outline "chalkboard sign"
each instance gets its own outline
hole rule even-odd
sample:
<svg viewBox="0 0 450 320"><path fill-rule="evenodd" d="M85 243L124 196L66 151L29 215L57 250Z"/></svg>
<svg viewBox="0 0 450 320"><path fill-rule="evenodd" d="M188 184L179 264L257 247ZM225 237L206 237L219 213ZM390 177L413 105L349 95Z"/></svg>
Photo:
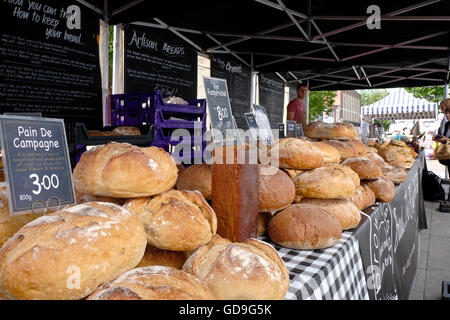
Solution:
<svg viewBox="0 0 450 320"><path fill-rule="evenodd" d="M253 113L245 113L244 115L249 129L251 133L253 139L256 141L258 140L258 126L255 117Z"/></svg>
<svg viewBox="0 0 450 320"><path fill-rule="evenodd" d="M284 102L284 83L279 77L274 74L267 74L263 73L259 75L259 104L264 106L266 109L267 115L272 128L277 128L277 123L283 122Z"/></svg>
<svg viewBox="0 0 450 320"><path fill-rule="evenodd" d="M300 124L296 124L295 127L295 133L296 137L299 137L305 135L303 134L302 125Z"/></svg>
<svg viewBox="0 0 450 320"><path fill-rule="evenodd" d="M246 122L244 114L250 111L251 97L251 69L230 55L211 55L211 77L219 78L227 80L231 107L236 120L237 127L242 129L246 128Z"/></svg>
<svg viewBox="0 0 450 320"><path fill-rule="evenodd" d="M296 137L296 121L288 120L287 121L287 130L286 136L289 137Z"/></svg>
<svg viewBox="0 0 450 320"><path fill-rule="evenodd" d="M8 188L10 211L13 214L32 212L38 212L45 208L56 208L75 203L75 199L70 161L63 119L57 119L9 116L0 116L1 145L3 154L3 161L5 176Z"/></svg>
<svg viewBox="0 0 450 320"><path fill-rule="evenodd" d="M237 130L231 109L226 80L225 79L211 78L204 77L204 85L209 115L210 115L212 129L220 130L221 136L219 137L213 133L213 138L214 142L227 141L234 141L238 139Z"/></svg>
<svg viewBox="0 0 450 320"><path fill-rule="evenodd" d="M258 105L252 104L253 113L255 114L256 121L258 125L259 131L259 137L261 142L266 145L271 145L274 141L274 139L270 124L264 107Z"/></svg>
<svg viewBox="0 0 450 320"><path fill-rule="evenodd" d="M0 31L0 112L40 112L44 117L61 118L69 122L84 122L91 128L102 127L102 98L98 43L99 27L99 20L92 10L73 0L55 0L37 1L9 0L0 2L0 19L4 27Z"/></svg>
<svg viewBox="0 0 450 320"><path fill-rule="evenodd" d="M197 95L197 53L194 48L181 41L171 32L167 30L160 30L153 28L148 28L132 25L128 25L125 29L124 89L126 93L151 92L160 91L164 97L171 96L175 96L187 99L196 99Z"/></svg>
<svg viewBox="0 0 450 320"><path fill-rule="evenodd" d="M283 125L283 123L279 123L278 125L279 137L280 139L285 137L284 123Z"/></svg>

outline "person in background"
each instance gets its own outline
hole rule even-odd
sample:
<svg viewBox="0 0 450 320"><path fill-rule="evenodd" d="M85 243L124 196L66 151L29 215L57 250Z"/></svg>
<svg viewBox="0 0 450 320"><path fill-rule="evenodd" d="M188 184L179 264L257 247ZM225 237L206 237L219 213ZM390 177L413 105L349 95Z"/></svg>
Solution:
<svg viewBox="0 0 450 320"><path fill-rule="evenodd" d="M442 110L444 114L444 118L441 123L441 127L443 123L443 128L439 127L437 134L433 138L434 141L442 143L447 143L447 141L450 137L450 98L448 98L440 102L441 111ZM439 162L443 165L447 167L447 173L450 172L450 160L439 160ZM448 184L450 183L449 179L442 179L443 181L441 182ZM450 192L449 195L449 199L447 200L450 200Z"/></svg>
<svg viewBox="0 0 450 320"><path fill-rule="evenodd" d="M450 105L450 98L449 98L442 100L440 103L440 108L444 116L442 120L435 136L433 136L432 140L435 141L445 143L446 141L446 137L438 138L438 140L436 139L436 135L440 136L444 136L444 132L446 124L448 120L445 114L445 111L446 105Z"/></svg>
<svg viewBox="0 0 450 320"><path fill-rule="evenodd" d="M293 120L302 125L302 128L305 128L307 124L307 112L306 107L304 103L304 99L305 99L308 92L308 86L304 83L300 83L297 87L297 98L289 102L287 106L287 120Z"/></svg>

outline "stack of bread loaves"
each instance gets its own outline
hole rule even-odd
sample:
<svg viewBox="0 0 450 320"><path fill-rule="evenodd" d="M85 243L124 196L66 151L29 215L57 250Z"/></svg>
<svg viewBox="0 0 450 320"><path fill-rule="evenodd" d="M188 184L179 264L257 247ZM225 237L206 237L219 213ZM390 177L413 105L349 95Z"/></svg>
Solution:
<svg viewBox="0 0 450 320"><path fill-rule="evenodd" d="M415 151L413 147L407 146L405 142L391 139L393 140L384 141L386 142L375 146L378 150L378 154L386 161L388 165L393 166L400 167L405 169L409 169L413 166L415 159L418 155Z"/></svg>

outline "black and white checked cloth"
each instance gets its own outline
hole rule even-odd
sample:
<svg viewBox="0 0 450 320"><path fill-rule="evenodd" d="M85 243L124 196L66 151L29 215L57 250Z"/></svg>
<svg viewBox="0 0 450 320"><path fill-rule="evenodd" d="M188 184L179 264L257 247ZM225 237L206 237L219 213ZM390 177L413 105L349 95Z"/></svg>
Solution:
<svg viewBox="0 0 450 320"><path fill-rule="evenodd" d="M322 250L297 250L281 247L274 243L266 236L259 237L274 246L285 263L289 272L290 282L290 286L285 299L294 300L368 300L369 298L363 266L360 254L358 241L353 233L349 232L343 232L340 241L332 247Z"/></svg>

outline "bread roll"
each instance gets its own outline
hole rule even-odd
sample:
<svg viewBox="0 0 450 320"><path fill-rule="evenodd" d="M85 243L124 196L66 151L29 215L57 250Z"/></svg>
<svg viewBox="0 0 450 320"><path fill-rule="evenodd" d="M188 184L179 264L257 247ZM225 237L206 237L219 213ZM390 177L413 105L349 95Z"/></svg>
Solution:
<svg viewBox="0 0 450 320"><path fill-rule="evenodd" d="M210 288L216 298L222 300L283 300L289 287L289 277L287 268L275 249L267 243L254 239L249 239L242 243L233 243L226 239L217 236L207 245L201 246L195 253L191 255L183 266L183 270L192 274L202 281L206 286Z"/></svg>
<svg viewBox="0 0 450 320"><path fill-rule="evenodd" d="M123 205L124 201L124 199L116 198L101 196L90 195L88 194L82 193L75 189L75 195L77 203L80 204L90 202L109 202L114 203L118 205Z"/></svg>
<svg viewBox="0 0 450 320"><path fill-rule="evenodd" d="M259 212L269 212L273 214L278 211L290 205L294 201L295 195L295 186L292 179L287 174L275 167L260 165L259 168Z"/></svg>
<svg viewBox="0 0 450 320"><path fill-rule="evenodd" d="M31 214L11 215L9 211L8 197L7 194L6 183L0 181L0 249L4 243L18 231L21 227L30 222L38 217L37 215Z"/></svg>
<svg viewBox="0 0 450 320"><path fill-rule="evenodd" d="M355 158L350 158L343 161L341 165L349 167L358 174L360 179L375 179L382 175L381 167L376 164L367 158L361 157L357 157Z"/></svg>
<svg viewBox="0 0 450 320"><path fill-rule="evenodd" d="M121 274L135 267L142 258L146 245L146 238L144 228L136 216L122 207L111 203L101 202L92 202L66 208L39 218L22 227L0 250L0 289L15 299L80 299L89 295L101 285L116 278Z"/></svg>
<svg viewBox="0 0 450 320"><path fill-rule="evenodd" d="M273 145L268 147L269 152L265 151L272 157L275 157L278 153L279 159L279 168L296 169L305 170L317 168L323 165L324 161L320 151L310 142L296 138L284 138L276 141ZM268 164L267 162L262 164Z"/></svg>
<svg viewBox="0 0 450 320"><path fill-rule="evenodd" d="M326 199L304 198L301 203L305 203L318 206L323 209L332 214L338 219L341 225L342 230L346 230L354 228L358 226L361 219L360 211L357 207L351 200L345 199Z"/></svg>
<svg viewBox="0 0 450 320"><path fill-rule="evenodd" d="M352 124L348 123L326 123L318 121L308 124L304 130L304 135L310 138L323 139L332 139L345 140L354 138L358 138L358 134L356 128Z"/></svg>
<svg viewBox="0 0 450 320"><path fill-rule="evenodd" d="M295 178L294 182L296 189L296 194L304 197L325 198L335 199L336 198L348 198L354 194L357 186L353 177L349 175L347 171L337 166L326 166L302 173Z"/></svg>
<svg viewBox="0 0 450 320"><path fill-rule="evenodd" d="M149 266L133 269L123 274L118 278L111 282L102 286L95 292L89 296L87 300L213 300L214 297L211 291L192 275L180 270L171 267L163 266Z"/></svg>
<svg viewBox="0 0 450 320"><path fill-rule="evenodd" d="M359 185L355 193L350 199L357 207L360 211L365 209L374 204L376 200L375 195L371 189L368 186L364 185Z"/></svg>
<svg viewBox="0 0 450 320"><path fill-rule="evenodd" d="M393 161L401 162L405 162L406 160L406 156L396 151L395 147L391 146L387 146L379 150L378 153L386 162L395 162Z"/></svg>
<svg viewBox="0 0 450 320"><path fill-rule="evenodd" d="M187 191L171 190L151 198L140 198L127 201L124 207L137 215L145 228L149 244L160 249L179 251L184 251L195 250L201 245L208 243L216 233L217 227L217 221L216 216L213 210L206 201L199 191Z"/></svg>
<svg viewBox="0 0 450 320"><path fill-rule="evenodd" d="M395 196L395 186L391 180L390 180L386 177L381 176L375 180L364 181L364 184L368 186L374 193L377 200L381 202L388 202L392 201Z"/></svg>
<svg viewBox="0 0 450 320"><path fill-rule="evenodd" d="M194 164L189 167L182 172L178 177L176 184L177 190L197 190L203 195L206 200L211 200L212 194L212 173L211 166L207 164Z"/></svg>
<svg viewBox="0 0 450 320"><path fill-rule="evenodd" d="M176 268L181 270L182 267L187 258L187 254L185 252L179 251L162 250L148 244L144 254L144 255L140 263L135 267L137 268L151 266L164 266Z"/></svg>
<svg viewBox="0 0 450 320"><path fill-rule="evenodd" d="M74 187L80 192L93 195L120 198L132 198L149 196L161 193L170 189L175 185L177 178L177 170L176 165L172 157L162 149L155 147L141 148L125 143L118 143L112 142L110 143L93 149L83 153L73 172L73 177Z"/></svg>
<svg viewBox="0 0 450 320"><path fill-rule="evenodd" d="M385 165L382 169L383 172L389 180L391 180L394 184L398 184L405 181L407 176L407 173L405 168L400 167L396 167L388 165Z"/></svg>
<svg viewBox="0 0 450 320"><path fill-rule="evenodd" d="M141 135L141 132L139 128L130 126L119 126L115 128L111 131L113 132L120 135Z"/></svg>
<svg viewBox="0 0 450 320"><path fill-rule="evenodd" d="M340 154L338 150L332 146L328 144L321 142L313 142L312 144L318 149L324 159L325 164L326 163L339 163L340 161Z"/></svg>
<svg viewBox="0 0 450 320"><path fill-rule="evenodd" d="M294 204L280 212L271 219L268 225L268 234L272 241L286 248L310 250L317 249L323 249L334 245L340 240L342 233L341 226L337 218L333 215L317 206L303 203L301 204Z"/></svg>
<svg viewBox="0 0 450 320"><path fill-rule="evenodd" d="M272 216L272 214L267 212L261 212L259 213L258 214L258 237L264 234L266 234L265 233L267 229L267 225Z"/></svg>

